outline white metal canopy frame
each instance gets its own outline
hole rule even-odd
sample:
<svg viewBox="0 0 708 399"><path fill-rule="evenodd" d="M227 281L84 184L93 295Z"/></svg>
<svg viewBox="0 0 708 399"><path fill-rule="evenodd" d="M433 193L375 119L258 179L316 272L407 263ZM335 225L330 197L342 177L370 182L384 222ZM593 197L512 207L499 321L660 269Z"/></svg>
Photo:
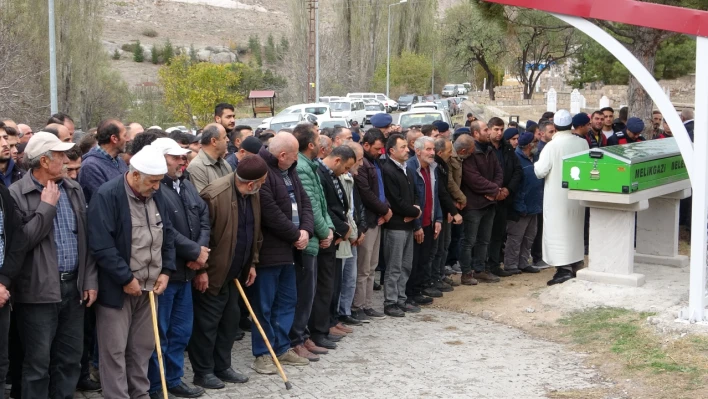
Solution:
<svg viewBox="0 0 708 399"><path fill-rule="evenodd" d="M680 8L628 0L568 0L558 1L536 0L484 0L490 2L545 11L588 35L613 54L640 83L653 100L671 128L689 173L693 192L691 246L689 306L681 311L680 317L691 322L700 322L708 319L706 308L708 304L707 280L708 276L706 259L708 240L707 222L708 218L708 73L708 38L702 35L708 35L708 12ZM586 17L679 32L697 36L695 100L694 143L692 144L685 128L675 108L654 77L628 49L608 33L590 21ZM614 10L610 14L605 10Z"/></svg>

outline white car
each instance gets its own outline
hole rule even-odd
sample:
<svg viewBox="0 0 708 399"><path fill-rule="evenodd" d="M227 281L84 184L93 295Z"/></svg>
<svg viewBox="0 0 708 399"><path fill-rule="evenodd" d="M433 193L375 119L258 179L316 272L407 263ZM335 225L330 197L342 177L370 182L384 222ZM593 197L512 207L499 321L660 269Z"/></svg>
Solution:
<svg viewBox="0 0 708 399"><path fill-rule="evenodd" d="M319 121L316 115L308 113L301 114L299 113L289 113L284 115L277 115L270 120L269 128L275 131L276 133L283 129L288 128L293 128L299 124L305 122L314 123Z"/></svg>
<svg viewBox="0 0 708 399"><path fill-rule="evenodd" d="M341 118L351 122L355 121L363 126L366 120L366 112L363 100L351 98L351 99L333 101L329 103L330 111L330 118L336 119Z"/></svg>
<svg viewBox="0 0 708 399"><path fill-rule="evenodd" d="M328 103L331 101L345 99L345 97L333 96L323 96L325 97L320 97L319 100L320 103Z"/></svg>
<svg viewBox="0 0 708 399"><path fill-rule="evenodd" d="M468 91L467 86L466 88L464 84L459 84L455 85L455 87L458 95L463 95L467 94Z"/></svg>
<svg viewBox="0 0 708 399"><path fill-rule="evenodd" d="M419 103L413 104L411 106L411 110L422 109L433 109L437 110L438 109L438 105L434 102L423 102Z"/></svg>
<svg viewBox="0 0 708 399"><path fill-rule="evenodd" d="M318 126L320 129L329 128L333 128L337 126L342 126L347 128L351 127L350 123L345 119L340 118L338 119L331 118L329 119L322 119L318 120Z"/></svg>
<svg viewBox="0 0 708 399"><path fill-rule="evenodd" d="M376 93L370 92L368 93L347 93L347 98L368 99L374 99L379 101L384 104L386 108L386 112L390 113L391 112L398 109L398 103L382 93Z"/></svg>
<svg viewBox="0 0 708 399"><path fill-rule="evenodd" d="M443 87L442 92L442 96L449 97L450 97L454 96L458 94L456 90L456 85L452 84L448 84Z"/></svg>
<svg viewBox="0 0 708 399"><path fill-rule="evenodd" d="M376 100L369 100L365 103L366 117L366 122L369 123L372 117L376 114L383 113L387 113L386 107L380 102Z"/></svg>
<svg viewBox="0 0 708 399"><path fill-rule="evenodd" d="M423 125L430 124L437 120L441 120L451 125L452 126L451 120L448 112L444 110L426 109L414 109L400 114L399 123L402 129L406 129L414 125Z"/></svg>
<svg viewBox="0 0 708 399"><path fill-rule="evenodd" d="M273 117L264 119L261 124L257 128L271 129L270 124L273 118L289 114L312 114L317 116L322 115L329 116L329 106L324 103L309 103L307 104L298 104L290 106L284 109Z"/></svg>

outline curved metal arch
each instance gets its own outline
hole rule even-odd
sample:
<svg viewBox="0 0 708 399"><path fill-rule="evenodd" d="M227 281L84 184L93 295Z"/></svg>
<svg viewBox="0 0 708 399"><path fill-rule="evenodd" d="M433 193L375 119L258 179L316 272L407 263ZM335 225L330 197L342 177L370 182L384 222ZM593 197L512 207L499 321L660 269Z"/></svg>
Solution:
<svg viewBox="0 0 708 399"><path fill-rule="evenodd" d="M691 180L694 179L693 161L694 157L693 146L686 130L675 108L654 77L627 48L608 33L598 26L583 18L560 14L550 13L550 14L583 32L609 51L619 60L638 81L647 92L655 103L670 127L675 137Z"/></svg>

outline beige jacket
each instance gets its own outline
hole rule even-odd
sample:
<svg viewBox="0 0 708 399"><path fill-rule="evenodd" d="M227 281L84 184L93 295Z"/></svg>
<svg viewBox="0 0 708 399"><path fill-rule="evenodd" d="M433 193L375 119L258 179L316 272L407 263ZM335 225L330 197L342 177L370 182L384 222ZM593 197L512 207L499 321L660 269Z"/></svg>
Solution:
<svg viewBox="0 0 708 399"><path fill-rule="evenodd" d="M215 160L208 155L207 155L202 148L194 159L190 163L187 169L190 175L190 180L194 185L199 193L209 184L215 180L232 172L231 166L222 158Z"/></svg>

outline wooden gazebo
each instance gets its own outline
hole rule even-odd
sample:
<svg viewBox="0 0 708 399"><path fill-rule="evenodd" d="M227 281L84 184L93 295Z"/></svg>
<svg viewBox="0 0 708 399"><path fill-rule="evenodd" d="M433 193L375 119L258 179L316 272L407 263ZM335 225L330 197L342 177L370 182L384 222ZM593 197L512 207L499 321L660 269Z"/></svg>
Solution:
<svg viewBox="0 0 708 399"><path fill-rule="evenodd" d="M254 90L249 92L248 99L252 101L253 117L256 118L258 113L269 113L274 117L274 103L276 95L274 90L268 90L258 91Z"/></svg>

